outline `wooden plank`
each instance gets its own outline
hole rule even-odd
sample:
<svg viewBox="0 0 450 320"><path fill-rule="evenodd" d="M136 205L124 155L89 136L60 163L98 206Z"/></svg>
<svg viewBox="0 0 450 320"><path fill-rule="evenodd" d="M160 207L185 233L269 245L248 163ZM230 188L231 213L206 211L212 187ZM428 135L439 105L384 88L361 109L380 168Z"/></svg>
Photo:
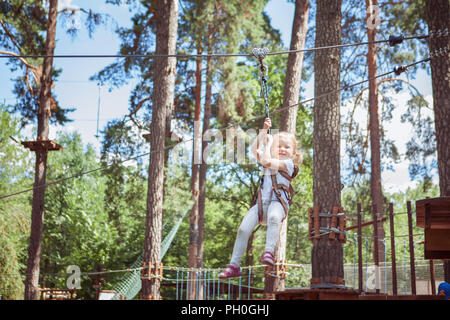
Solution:
<svg viewBox="0 0 450 320"><path fill-rule="evenodd" d="M274 293L276 300L358 300L359 292L355 290L351 289L287 289L283 291L279 291Z"/></svg>
<svg viewBox="0 0 450 320"><path fill-rule="evenodd" d="M374 221L370 221L368 222L362 223L361 225L362 227L371 225L375 222ZM358 228L358 225L352 225L354 226L346 227L345 229L346 231ZM388 218L384 217L380 219L378 219L378 222L382 223L386 221L387 219Z"/></svg>
<svg viewBox="0 0 450 320"><path fill-rule="evenodd" d="M319 293L319 300L358 300L358 293L354 292L355 293L349 293L347 294L343 292L331 292L323 291Z"/></svg>
<svg viewBox="0 0 450 320"><path fill-rule="evenodd" d="M416 201L416 226L423 228L427 228L426 223L430 225L429 227L433 229L450 229L450 197L446 197L432 198L428 199L424 199ZM426 209L429 210L429 215L426 222Z"/></svg>
<svg viewBox="0 0 450 320"><path fill-rule="evenodd" d="M450 251L425 251L425 259L430 259L449 260L450 258Z"/></svg>
<svg viewBox="0 0 450 320"><path fill-rule="evenodd" d="M287 290L276 292L274 294L276 300L445 300L445 295L398 295L376 294L360 294L356 291L351 289L344 290L340 289L285 289Z"/></svg>
<svg viewBox="0 0 450 320"><path fill-rule="evenodd" d="M387 296L387 300L445 300L445 296L435 295L398 295L394 296Z"/></svg>
<svg viewBox="0 0 450 320"><path fill-rule="evenodd" d="M313 218L314 226L314 237L312 238L319 239L320 237L320 225L319 210L319 206L314 206L313 208L314 220Z"/></svg>
<svg viewBox="0 0 450 320"><path fill-rule="evenodd" d="M361 212L361 204L357 202L357 224L358 230L357 234L358 248L358 286L360 291L364 290L363 289L363 272L362 245L362 228L361 219L362 221Z"/></svg>
<svg viewBox="0 0 450 320"><path fill-rule="evenodd" d="M337 226L337 214L339 210L339 208L335 206L333 206L332 212L331 223L330 227L332 228L336 228ZM335 232L330 232L329 237L330 240L335 240L336 236Z"/></svg>
<svg viewBox="0 0 450 320"><path fill-rule="evenodd" d="M368 294L364 295L360 295L358 296L358 300L387 300L388 298L388 296L384 294Z"/></svg>
<svg viewBox="0 0 450 320"><path fill-rule="evenodd" d="M412 217L411 202L407 200L407 208L408 222L409 244L410 258L411 284L411 290L413 295L416 295L416 284L415 263L414 245L413 236L413 228Z"/></svg>
<svg viewBox="0 0 450 320"><path fill-rule="evenodd" d="M436 281L434 265L434 260L432 259L430 259L430 276L431 288L431 292L434 296L436 293Z"/></svg>
<svg viewBox="0 0 450 320"><path fill-rule="evenodd" d="M308 208L308 238L311 242L312 241L312 237L313 223L313 216L312 218L313 213L313 209L312 208Z"/></svg>
<svg viewBox="0 0 450 320"><path fill-rule="evenodd" d="M342 243L346 243L346 234L344 233L345 231L346 224L345 215L341 215L340 217L339 215L339 228L340 232L339 237L339 241ZM339 213L346 213L343 208L344 207L339 207Z"/></svg>
<svg viewBox="0 0 450 320"><path fill-rule="evenodd" d="M450 251L450 230L430 229L425 229L425 250L436 251Z"/></svg>
<svg viewBox="0 0 450 320"><path fill-rule="evenodd" d="M378 250L379 246L378 229L378 218L379 220L377 209L378 209L376 204L373 204L372 206L373 222L374 220L373 229L373 236L374 240L373 241L374 258L376 282L376 286L375 290L377 294L380 293L380 287L379 289L380 281L380 276L378 271L379 265L379 254Z"/></svg>
<svg viewBox="0 0 450 320"><path fill-rule="evenodd" d="M392 281L393 295L397 295L398 291L397 290L397 274L396 263L395 242L394 220L393 205L392 203L389 203L389 212L390 228L390 232L391 238L390 236L391 246L391 257L392 265L391 263L392 273Z"/></svg>
<svg viewBox="0 0 450 320"><path fill-rule="evenodd" d="M450 229L425 229L425 243L424 247L425 253L425 259L450 259Z"/></svg>
<svg viewBox="0 0 450 320"><path fill-rule="evenodd" d="M25 141L21 142L22 145L32 151L42 150L53 151L58 151L63 149L63 147L55 142L56 141L46 140L38 140L36 141Z"/></svg>

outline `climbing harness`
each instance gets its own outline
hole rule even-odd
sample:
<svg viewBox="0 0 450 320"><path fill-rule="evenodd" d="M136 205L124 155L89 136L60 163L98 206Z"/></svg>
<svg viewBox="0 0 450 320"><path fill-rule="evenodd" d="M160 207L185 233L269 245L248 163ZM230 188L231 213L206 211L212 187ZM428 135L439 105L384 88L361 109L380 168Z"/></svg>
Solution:
<svg viewBox="0 0 450 320"><path fill-rule="evenodd" d="M294 190L291 183L287 186L283 184L279 184L276 177L277 173L281 174L284 178L291 182L297 175L299 170L298 166L294 165L294 171L291 177L286 171L280 170L276 173L271 175L272 185L272 189L270 199L272 199L274 193L283 207L285 215L282 221L287 217L288 213L288 209L287 205L285 201L282 197L280 191L281 189L285 194L289 205L291 205L293 201ZM261 179L261 182L256 191L253 197L251 204L252 208L256 204L258 207L258 218L259 224L262 224L263 218L263 207L261 190L264 180L264 174Z"/></svg>

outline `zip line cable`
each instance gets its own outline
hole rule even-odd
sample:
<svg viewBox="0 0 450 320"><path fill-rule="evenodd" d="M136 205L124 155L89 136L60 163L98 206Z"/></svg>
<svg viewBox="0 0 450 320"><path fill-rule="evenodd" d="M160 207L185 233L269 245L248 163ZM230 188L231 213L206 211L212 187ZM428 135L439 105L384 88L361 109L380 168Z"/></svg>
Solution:
<svg viewBox="0 0 450 320"><path fill-rule="evenodd" d="M43 58L153 58L162 57L182 59L214 58L227 57L252 57L254 54L244 53L238 53L234 54L226 53L214 53L212 54L127 54L97 54L99 55L91 54L81 55L71 54L37 55L27 55L23 54L11 55L1 54L0 58L28 58L32 59ZM422 39L434 37L449 36L448 28L443 30L439 30L435 32L431 31L428 35L415 35L406 37L402 35L395 36L391 35L389 39L373 41L360 42L348 44L343 44L319 47L294 50L290 50L267 53L267 55L277 55L304 52L311 52L328 49L349 47L374 44L387 43L391 46L394 46L403 42L403 40Z"/></svg>
<svg viewBox="0 0 450 320"><path fill-rule="evenodd" d="M307 103L350 88L393 73L399 75L404 72L409 68L415 65L429 61L433 58L444 55L450 52L449 48L448 47L442 48L431 53L429 57L420 60L407 65L400 66L396 66L393 70L347 86L324 93L288 106L275 109L271 112L279 112L302 104ZM6 195L0 196L0 200L34 190L35 189L54 185L62 182L98 171L104 170L114 165L137 159L144 156L150 155L155 152L162 152L174 147L176 145L170 145L160 149L154 150L123 160L119 162L76 174L71 176L55 180L38 186L34 186L31 188ZM259 120L265 117L265 115L252 118L240 123L247 123L253 121ZM194 140L192 137L191 139L187 139L180 142L181 143L189 142ZM229 128L229 126L226 127L218 128L218 130L224 130Z"/></svg>
<svg viewBox="0 0 450 320"><path fill-rule="evenodd" d="M404 72L411 67L421 63L424 63L429 61L433 58L438 56L443 55L449 52L449 48L442 48L434 52L428 57L418 61L412 63L407 65L397 66L391 71L382 74L348 85L313 97L299 102L294 104L283 107L279 107L271 112L280 112L287 109L319 99L337 92L343 91L370 81L379 78L383 77L392 73L399 75ZM258 117L250 118L244 122L249 122L259 120L264 118L264 116L256 116Z"/></svg>

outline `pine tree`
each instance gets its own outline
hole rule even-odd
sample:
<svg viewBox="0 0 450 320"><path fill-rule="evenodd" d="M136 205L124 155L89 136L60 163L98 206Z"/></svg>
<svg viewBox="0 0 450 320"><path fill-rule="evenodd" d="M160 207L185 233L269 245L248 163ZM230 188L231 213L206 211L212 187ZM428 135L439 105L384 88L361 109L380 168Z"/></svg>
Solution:
<svg viewBox="0 0 450 320"><path fill-rule="evenodd" d="M153 107L150 137L151 151L148 180L146 231L144 250L144 260L149 267L161 263L161 252L162 214L163 196L165 148L166 118L167 109L172 110L174 91L174 86L176 71L176 58L155 57L154 64L154 76ZM170 0L158 0L156 6L156 54L165 55L176 54L176 47L178 20L178 1ZM160 299L160 279L153 278L143 280L142 295L143 299Z"/></svg>
<svg viewBox="0 0 450 320"><path fill-rule="evenodd" d="M314 157L313 173L314 179L313 192L314 206L320 206L320 212L332 212L333 207L341 204L340 194L341 190L340 169L340 93L333 93L314 101L314 131L313 135ZM343 276L343 253L341 244L338 240L330 241L327 235L313 240L312 259L312 275L311 284L318 286L331 283L342 284ZM341 44L341 0L334 0L325 2L317 1L316 17L316 38L315 47L337 45ZM340 81L340 48L317 51L314 58L315 84L315 92L316 96L339 89ZM327 219L321 219L320 227L327 227Z"/></svg>
<svg viewBox="0 0 450 320"><path fill-rule="evenodd" d="M286 71L286 80L284 86L283 103L282 108L287 108L282 111L280 129L282 131L287 131L295 134L297 120L298 106L293 106L299 102L303 63L303 52L289 53ZM310 4L308 0L296 0L294 16L292 28L290 50L299 50L303 49L305 45L308 21L309 9ZM282 260L287 260L286 252L287 222L286 218L282 224L280 230L280 238L276 248L275 258L282 263ZM273 286L273 291L284 291L284 278L278 278L266 277L266 282L274 282L269 288Z"/></svg>
<svg viewBox="0 0 450 320"><path fill-rule="evenodd" d="M433 94L433 103L435 118L435 127L439 176L440 196L450 196L450 128L448 124L450 123L450 82L448 78L450 73L450 60L448 54L431 60L431 71ZM439 0L435 1L425 0L428 28L434 32L441 30L450 29L450 6L448 0ZM450 37L435 37L430 39L429 44L430 51L433 52L442 48L450 48ZM450 282L450 263L447 259L444 264L445 278L445 282Z"/></svg>
<svg viewBox="0 0 450 320"><path fill-rule="evenodd" d="M46 176L47 164L47 150L43 148L36 149L35 180L33 192L33 200L31 221L31 233L28 254L27 272L24 298L27 300L33 300L37 299L39 280L40 261L41 251L41 244L44 221L44 204ZM47 141L49 132L49 119L51 115L51 93L53 66L53 57L55 46L57 11L57 0L50 0L47 28L47 36L45 44L45 55L41 80L41 84L39 98L38 124L37 133L37 140Z"/></svg>

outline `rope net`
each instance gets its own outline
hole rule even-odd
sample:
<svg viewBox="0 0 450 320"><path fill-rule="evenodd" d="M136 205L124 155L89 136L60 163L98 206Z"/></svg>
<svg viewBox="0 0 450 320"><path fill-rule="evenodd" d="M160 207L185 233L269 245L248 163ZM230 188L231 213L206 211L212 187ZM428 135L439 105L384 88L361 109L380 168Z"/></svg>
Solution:
<svg viewBox="0 0 450 320"><path fill-rule="evenodd" d="M138 294L142 287L141 276L141 266L143 262L145 254L141 253L135 262L131 266L131 271L125 275L113 289L117 293L113 296L112 300L121 300L119 299L129 300L133 299ZM175 224L171 229L169 233L165 236L161 244L161 258L162 260L172 243L173 240L184 218L189 210L185 210L181 215L175 223ZM167 225L163 225L163 229L165 229Z"/></svg>

